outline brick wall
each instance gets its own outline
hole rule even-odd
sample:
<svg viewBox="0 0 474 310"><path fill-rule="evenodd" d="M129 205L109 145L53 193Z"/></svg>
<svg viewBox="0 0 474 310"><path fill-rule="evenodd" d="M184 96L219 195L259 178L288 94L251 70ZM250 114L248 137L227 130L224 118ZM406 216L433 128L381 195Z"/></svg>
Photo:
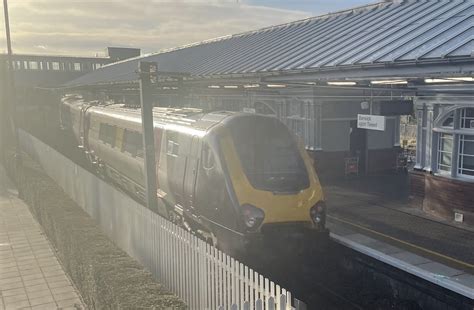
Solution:
<svg viewBox="0 0 474 310"><path fill-rule="evenodd" d="M464 220L466 224L474 225L474 182L468 182L437 176L419 171L410 172L411 192L412 201L417 206L422 206L423 210L442 217L453 222L455 212L459 212L464 214Z"/></svg>
<svg viewBox="0 0 474 310"><path fill-rule="evenodd" d="M412 202L413 205L422 208L424 197L425 199L425 173L421 171L412 170L414 171L410 171L410 198Z"/></svg>

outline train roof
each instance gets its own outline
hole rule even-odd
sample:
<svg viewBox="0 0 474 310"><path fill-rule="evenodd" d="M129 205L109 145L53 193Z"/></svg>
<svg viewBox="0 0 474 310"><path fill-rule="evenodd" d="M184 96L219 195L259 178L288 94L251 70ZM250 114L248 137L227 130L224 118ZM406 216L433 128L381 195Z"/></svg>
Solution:
<svg viewBox="0 0 474 310"><path fill-rule="evenodd" d="M195 130L205 132L230 117L245 114L240 112L221 111L206 113L203 110L194 108L169 108L155 107L153 110L155 126L166 126L171 125L186 128L191 128ZM128 107L122 104L110 104L108 105L96 105L91 107L89 111L95 114L99 114L103 116L119 119L123 121L127 121L137 123L141 123L141 109Z"/></svg>

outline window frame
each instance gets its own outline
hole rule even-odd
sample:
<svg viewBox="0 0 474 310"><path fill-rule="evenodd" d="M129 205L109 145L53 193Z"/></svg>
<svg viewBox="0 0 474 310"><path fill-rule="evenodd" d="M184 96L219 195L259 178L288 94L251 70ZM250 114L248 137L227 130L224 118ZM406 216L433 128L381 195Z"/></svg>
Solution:
<svg viewBox="0 0 474 310"><path fill-rule="evenodd" d="M144 158L143 143L143 137L141 133L137 131L129 129L124 129L122 145L121 151L129 154L133 157ZM130 141L134 141L131 144Z"/></svg>
<svg viewBox="0 0 474 310"><path fill-rule="evenodd" d="M474 173L474 169L463 168L465 157L474 157L474 154L468 154L464 153L464 144L467 141L474 143L474 127L464 127L466 120L474 121L474 116L467 116L466 113L467 109L474 111L473 107L460 106L449 109L437 122L437 125L433 129L434 133L433 138L433 149L437 152L435 157L436 161L433 166L434 172L438 175L455 179L461 179L469 181L474 181L474 175L470 175L462 172L466 171L472 171ZM442 140L447 136L452 136L452 150L442 150L443 145ZM451 154L451 165L449 166L441 163L443 154ZM445 123L450 117L453 117L453 127L444 126Z"/></svg>
<svg viewBox="0 0 474 310"><path fill-rule="evenodd" d="M470 169L466 168L463 167L465 157L470 157L474 158L474 153L472 154L468 154L464 153L464 147L466 142L473 143L474 145L474 135L471 135L461 134L459 138L458 152L458 156L457 175L460 177L465 178L474 179L474 169ZM472 175L463 173L463 171L469 171L473 173ZM466 139L466 137L470 137L470 140Z"/></svg>
<svg viewBox="0 0 474 310"><path fill-rule="evenodd" d="M440 133L439 136L438 140L437 159L437 171L438 173L447 175L447 174L451 175L451 173L453 165L453 152L455 140L454 135L449 133ZM449 150L444 150L443 151L442 146L444 146L443 140L447 139L447 137L450 137L451 143L451 149ZM442 156L449 154L451 158L450 159L450 164L448 165L442 164ZM443 166L449 169L446 170L440 168L440 167Z"/></svg>
<svg viewBox="0 0 474 310"><path fill-rule="evenodd" d="M103 142L104 144L108 145L113 148L115 148L116 144L117 132L117 126L108 124L109 123L101 123L99 129L99 140Z"/></svg>
<svg viewBox="0 0 474 310"><path fill-rule="evenodd" d="M462 108L460 112L460 129L467 130L474 130L474 127L471 127L469 124L469 127L465 127L466 120L467 121L474 122L474 115L472 116L467 116L467 111L470 110L473 112L474 112L474 108Z"/></svg>

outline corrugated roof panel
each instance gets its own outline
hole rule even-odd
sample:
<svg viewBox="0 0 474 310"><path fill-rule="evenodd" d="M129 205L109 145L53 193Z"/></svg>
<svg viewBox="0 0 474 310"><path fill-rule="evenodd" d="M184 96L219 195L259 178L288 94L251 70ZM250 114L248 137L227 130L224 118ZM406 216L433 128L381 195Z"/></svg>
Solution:
<svg viewBox="0 0 474 310"><path fill-rule="evenodd" d="M378 61L378 59L387 55L410 40L412 36L417 35L425 29L436 24L436 19L457 7L456 2L443 2L441 1L434 4L428 2L426 9L416 12L417 14L406 20L404 20L395 28L388 30L375 40L370 42L370 46L366 50L356 54L346 59L340 64L347 65L358 63L372 63ZM384 60L390 62L396 59L389 60Z"/></svg>
<svg viewBox="0 0 474 310"><path fill-rule="evenodd" d="M308 21L306 23L285 31L279 36L275 30L273 37L273 41L270 46L268 45L262 44L254 49L249 49L239 54L237 61L229 61L223 68L224 73L231 73L237 70L240 72L246 72L249 70L255 70L256 65L260 64L274 57L275 53L279 54L285 45L299 37L310 37L314 31L315 31L319 28L315 21Z"/></svg>
<svg viewBox="0 0 474 310"><path fill-rule="evenodd" d="M251 43L242 44L235 47L236 48L229 49L229 54L225 55L221 55L217 61L211 61L207 67L202 71L202 74L211 74L217 70L220 72L226 73L228 65L234 65L240 68L244 68L244 63L249 57L253 57L260 52L258 51L274 48L278 38L284 36L288 33L300 29L301 25L295 25L291 27L279 27L274 30L265 32L265 35L259 34L255 34Z"/></svg>
<svg viewBox="0 0 474 310"><path fill-rule="evenodd" d="M447 55L446 53L446 57L456 57L468 55L471 55L471 57L474 57L474 35L472 35L470 39L466 40L464 44L457 46L455 46L455 49L451 49Z"/></svg>
<svg viewBox="0 0 474 310"><path fill-rule="evenodd" d="M439 56L444 57L455 56L456 53L452 53L455 51L467 47L463 47L470 41L474 38L474 26L471 26L461 33L458 34L450 39L446 40L447 41L442 42L426 54L421 57L427 59L431 59L439 57ZM469 55L471 51L467 50L461 55ZM474 23L474 16L472 20Z"/></svg>
<svg viewBox="0 0 474 310"><path fill-rule="evenodd" d="M347 11L309 19L226 37L216 39L126 61L104 67L67 84L70 85L82 85L137 80L136 72L139 61L157 61L161 71L187 73L197 76L208 76L238 73L248 73L293 70L302 70L343 66L348 67L363 64L394 63L411 61L442 60L446 57L470 57L474 47L474 0L459 1L399 0L391 2L384 2Z"/></svg>
<svg viewBox="0 0 474 310"><path fill-rule="evenodd" d="M383 10L387 13L382 16L383 20L377 20L377 23L366 29L364 25L360 25L361 30L366 30L359 33L354 33L354 35L343 43L341 41L337 41L336 50L331 50L307 63L302 65L302 67L306 66L313 67L338 65L342 63L347 64L345 60L353 56L357 56L378 41L378 44L383 45L388 36L391 32L399 31L399 27L408 20L416 18L421 11L425 11L430 9L434 6L426 3L415 3L412 5L398 6L392 11ZM382 22L384 26L380 26Z"/></svg>
<svg viewBox="0 0 474 310"><path fill-rule="evenodd" d="M444 18L435 20L432 25L425 27L419 32L414 31L407 42L395 49L388 55L379 59L381 61L387 61L387 59L404 60L417 59L428 51L434 49L439 45L465 31L469 28L468 24L473 25L472 20L469 15L453 15L453 17L445 19ZM472 7L464 11L472 11Z"/></svg>
<svg viewBox="0 0 474 310"><path fill-rule="evenodd" d="M462 21L460 16L455 18L444 25L441 24L427 32L420 38L411 43L406 45L406 48L399 48L397 54L402 56L395 57L398 60L422 59L426 54L439 55L445 54L440 51L439 47L448 42L454 44L465 37L465 33L474 25L474 16L470 16L468 17L463 17ZM403 55L401 54L405 51L409 51ZM453 26L452 22L456 22Z"/></svg>
<svg viewBox="0 0 474 310"><path fill-rule="evenodd" d="M372 11L367 11L355 13L353 19L347 18L340 18L343 22L336 26L328 25L327 30L321 33L316 37L315 37L302 48L296 49L293 50L290 55L284 55L282 62L271 67L272 70L281 70L298 68L310 58L312 58L332 47L331 43L350 33L365 21L375 19L385 12L383 10L370 10Z"/></svg>
<svg viewBox="0 0 474 310"><path fill-rule="evenodd" d="M314 45L320 45L322 40L325 38L323 34L330 35L331 30L338 29L352 23L356 20L361 18L360 14L352 14L345 16L336 16L338 17L328 19L322 22L311 32L309 36L297 36L292 40L284 44L283 48L273 52L275 61L268 61L259 64L250 71L263 71L280 70L288 65L289 63L297 61L298 57Z"/></svg>

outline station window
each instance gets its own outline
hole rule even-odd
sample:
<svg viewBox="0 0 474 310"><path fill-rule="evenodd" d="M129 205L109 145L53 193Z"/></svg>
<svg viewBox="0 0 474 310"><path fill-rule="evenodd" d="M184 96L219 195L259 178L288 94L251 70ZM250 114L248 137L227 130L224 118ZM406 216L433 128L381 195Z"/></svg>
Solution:
<svg viewBox="0 0 474 310"><path fill-rule="evenodd" d="M61 70L60 69L60 66L59 62L52 62L51 67L52 65L52 70L57 71Z"/></svg>
<svg viewBox="0 0 474 310"><path fill-rule="evenodd" d="M81 71L81 64L79 63L74 63L74 71Z"/></svg>
<svg viewBox="0 0 474 310"><path fill-rule="evenodd" d="M135 157L143 157L143 147L142 134L138 132L125 129L127 130L124 131L124 135L122 147L122 151L130 154Z"/></svg>
<svg viewBox="0 0 474 310"><path fill-rule="evenodd" d="M116 133L116 126L113 126L108 124L102 123L100 126L99 135L99 139L105 143L111 145L109 146L115 147Z"/></svg>
<svg viewBox="0 0 474 310"><path fill-rule="evenodd" d="M474 108L466 108L461 110L461 128L466 129L474 129Z"/></svg>
<svg viewBox="0 0 474 310"><path fill-rule="evenodd" d="M38 62L34 61L29 61L29 68L32 70L37 70L39 69Z"/></svg>
<svg viewBox="0 0 474 310"><path fill-rule="evenodd" d="M446 172L451 172L452 162L453 140L453 136L448 134L440 134L439 140L438 159L438 170Z"/></svg>
<svg viewBox="0 0 474 310"><path fill-rule="evenodd" d="M27 61L23 61L23 67L24 69L28 69L29 67L28 66L28 62Z"/></svg>
<svg viewBox="0 0 474 310"><path fill-rule="evenodd" d="M458 173L459 175L473 177L474 175L474 136L464 135L460 136L459 158L459 162Z"/></svg>
<svg viewBox="0 0 474 310"><path fill-rule="evenodd" d="M445 120L442 125L443 127L452 128L454 127L454 112L451 112L447 118Z"/></svg>

